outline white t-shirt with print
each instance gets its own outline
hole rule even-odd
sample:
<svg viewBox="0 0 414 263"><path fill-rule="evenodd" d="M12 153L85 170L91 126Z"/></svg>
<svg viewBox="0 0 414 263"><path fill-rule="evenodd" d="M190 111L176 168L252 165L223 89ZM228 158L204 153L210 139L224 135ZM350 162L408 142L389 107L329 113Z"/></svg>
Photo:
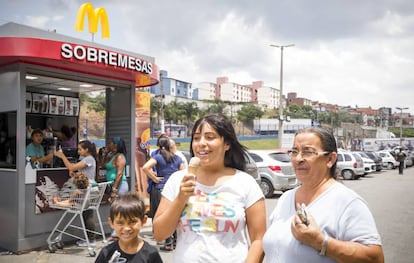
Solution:
<svg viewBox="0 0 414 263"><path fill-rule="evenodd" d="M246 225L246 219L245 210L263 197L263 193L254 179L248 174L237 169L235 175L221 185L212 187L203 185L199 183L196 184L196 195L190 197L183 211L177 227L177 245L174 256L174 262L179 263L198 262L202 263L211 262L229 262L236 263L245 261L249 246ZM179 193L180 184L184 175L187 174L187 170L181 170L171 175L164 188L162 195L169 200L173 201Z"/></svg>
<svg viewBox="0 0 414 263"><path fill-rule="evenodd" d="M381 240L373 217L365 201L357 194L352 190L337 182L332 185L307 206L308 211L315 220L321 231L338 240L358 242L364 244L381 245ZM327 256L320 256L317 250L296 240L291 233L291 223L296 212L295 207L295 194L298 188L296 188L284 193L279 200L275 209L272 213L269 219L270 223L263 239L263 245L265 253L266 263L274 262L283 263L305 262L309 263L336 262Z"/></svg>

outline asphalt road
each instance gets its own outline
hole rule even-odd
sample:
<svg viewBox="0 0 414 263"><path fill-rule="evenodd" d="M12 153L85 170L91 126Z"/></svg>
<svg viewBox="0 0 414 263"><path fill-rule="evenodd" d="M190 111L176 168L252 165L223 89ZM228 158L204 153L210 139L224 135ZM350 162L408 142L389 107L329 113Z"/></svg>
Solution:
<svg viewBox="0 0 414 263"><path fill-rule="evenodd" d="M375 173L355 181L345 181L344 184L360 194L367 202L375 218L382 239L385 258L385 262L396 263L410 263L414 262L414 248L413 244L414 240L414 166L404 170L404 175L398 175L398 169L382 171L381 173Z"/></svg>
<svg viewBox="0 0 414 263"><path fill-rule="evenodd" d="M414 262L414 251L413 247L414 235L414 168L409 168L404 171L404 175L398 175L398 170L386 170L379 173L372 174L354 181L343 181L344 184L359 193L367 202L376 220L377 226L381 234L385 256L385 262L398 263L410 263ZM87 249L81 249L74 246L67 246L63 250L59 250L53 254L44 249L42 250L32 251L18 255L0 255L0 262L11 262L16 263L23 262L50 263L60 262L81 263L94 262L95 258L89 257ZM266 207L268 217L273 210L280 195L276 193L273 198L266 199ZM146 240L155 245L155 241L151 239L151 224L147 224L141 232L141 236ZM160 252L165 263L171 263L173 252ZM97 242L96 252L103 246L103 242Z"/></svg>

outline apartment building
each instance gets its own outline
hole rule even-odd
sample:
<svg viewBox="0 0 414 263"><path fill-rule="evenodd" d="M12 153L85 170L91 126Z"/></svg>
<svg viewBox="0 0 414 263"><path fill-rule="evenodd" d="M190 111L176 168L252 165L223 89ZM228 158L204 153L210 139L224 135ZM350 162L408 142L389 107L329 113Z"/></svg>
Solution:
<svg viewBox="0 0 414 263"><path fill-rule="evenodd" d="M155 95L162 95L166 96L167 95L179 98L193 99L193 92L192 83L168 77L168 72L165 70L160 70L160 82L150 88L150 92Z"/></svg>

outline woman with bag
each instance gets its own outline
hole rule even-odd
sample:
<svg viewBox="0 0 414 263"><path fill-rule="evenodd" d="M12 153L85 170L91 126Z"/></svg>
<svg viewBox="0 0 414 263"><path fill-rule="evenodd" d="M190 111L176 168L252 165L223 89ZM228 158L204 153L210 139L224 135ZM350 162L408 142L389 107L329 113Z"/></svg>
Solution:
<svg viewBox="0 0 414 263"><path fill-rule="evenodd" d="M108 144L107 149L109 153L112 157L109 161L105 163L106 173L106 178L108 182L111 182L112 189L110 195L111 200L117 196L125 194L129 191L129 187L125 176L126 172L126 148L125 143L123 139L119 137L114 137L110 139Z"/></svg>

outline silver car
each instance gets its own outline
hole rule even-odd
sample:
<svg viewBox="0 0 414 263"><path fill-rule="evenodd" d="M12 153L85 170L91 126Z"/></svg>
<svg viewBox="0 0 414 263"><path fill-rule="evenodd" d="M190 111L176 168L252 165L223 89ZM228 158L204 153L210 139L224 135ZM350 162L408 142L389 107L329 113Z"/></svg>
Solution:
<svg viewBox="0 0 414 263"><path fill-rule="evenodd" d="M249 150L249 154L253 159L255 161L258 168L261 181L260 185L264 195L268 198L273 196L274 191L285 191L296 187L299 183L294 172L291 164L290 159L287 153L283 152L268 150Z"/></svg>
<svg viewBox="0 0 414 263"><path fill-rule="evenodd" d="M357 179L361 176L363 176L365 172L363 161L361 157L357 154L351 152L345 151L338 151L337 156L337 160L336 173L341 176L346 180Z"/></svg>

